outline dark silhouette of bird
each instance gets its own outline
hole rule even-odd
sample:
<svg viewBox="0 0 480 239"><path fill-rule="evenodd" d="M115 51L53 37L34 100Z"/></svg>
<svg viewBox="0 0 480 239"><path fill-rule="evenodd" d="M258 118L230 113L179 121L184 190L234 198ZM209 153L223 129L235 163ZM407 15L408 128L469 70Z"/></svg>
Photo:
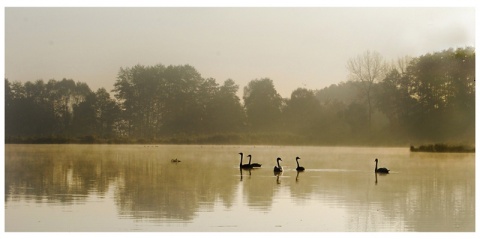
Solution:
<svg viewBox="0 0 480 239"><path fill-rule="evenodd" d="M300 166L298 160L299 159L301 158L297 156L296 159L297 166L296 170L300 172L300 171L304 171L305 169L305 168Z"/></svg>
<svg viewBox="0 0 480 239"><path fill-rule="evenodd" d="M251 169L252 167L251 165L247 164L242 164L243 158L243 153L239 153L241 157L240 160L240 168L245 169Z"/></svg>
<svg viewBox="0 0 480 239"><path fill-rule="evenodd" d="M375 173L381 173L388 174L390 170L386 168L377 168L378 164L378 160L376 157L375 162Z"/></svg>
<svg viewBox="0 0 480 239"><path fill-rule="evenodd" d="M276 166L274 166L274 172L283 172L283 170L282 165L281 167L279 161L282 161L281 158L278 157L277 159L277 163L278 167Z"/></svg>
<svg viewBox="0 0 480 239"><path fill-rule="evenodd" d="M171 159L171 162L175 163L182 162L176 158L175 159Z"/></svg>
<svg viewBox="0 0 480 239"><path fill-rule="evenodd" d="M250 164L252 168L259 167L263 166L262 165L258 163L251 163L251 160L252 156L250 155L246 156L249 157L249 166Z"/></svg>

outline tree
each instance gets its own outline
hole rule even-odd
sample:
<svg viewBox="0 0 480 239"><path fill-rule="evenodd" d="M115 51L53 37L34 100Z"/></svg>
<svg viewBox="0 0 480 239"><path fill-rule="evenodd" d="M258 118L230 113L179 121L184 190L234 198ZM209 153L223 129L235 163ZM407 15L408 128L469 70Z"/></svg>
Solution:
<svg viewBox="0 0 480 239"><path fill-rule="evenodd" d="M376 105L380 111L384 113L389 120L390 124L390 128L394 131L396 135L402 134L407 130L410 119L415 109L415 101L410 95L409 91L411 83L407 77L396 69L392 69L387 75L382 82L378 83L375 96L376 100Z"/></svg>
<svg viewBox="0 0 480 239"><path fill-rule="evenodd" d="M118 75L118 79L114 85L115 96L120 102L123 110L122 119L128 124L128 135L132 137L143 138L154 138L158 129L161 115L159 112L162 106L162 95L159 88L164 87L165 83L163 76L165 69L164 65L159 65L147 67L139 65L129 68L121 68Z"/></svg>
<svg viewBox="0 0 480 239"><path fill-rule="evenodd" d="M236 94L239 88L232 79L227 79L222 86L219 87L211 101L207 105L206 121L208 125L206 128L212 133L221 133L238 132L244 128L245 117L245 113L241 104L240 99Z"/></svg>
<svg viewBox="0 0 480 239"><path fill-rule="evenodd" d="M96 122L98 133L101 137L107 138L111 138L114 134L114 126L120 115L120 109L116 101L110 98L110 94L103 88L101 88L96 91L95 96L95 105L94 107L96 111Z"/></svg>
<svg viewBox="0 0 480 239"><path fill-rule="evenodd" d="M362 94L365 98L368 109L368 128L371 129L371 123L373 107L373 89L375 85L378 81L382 80L385 74L387 68L385 62L383 58L378 52L373 52L367 51L362 54L348 60L347 64L347 68L350 73L350 80L355 81L361 82L360 87Z"/></svg>
<svg viewBox="0 0 480 239"><path fill-rule="evenodd" d="M291 93L291 98L286 101L286 106L283 112L283 116L285 124L285 128L292 130L295 133L312 136L317 133L316 129L321 120L321 106L315 95L314 91L303 88L298 88Z"/></svg>
<svg viewBox="0 0 480 239"><path fill-rule="evenodd" d="M58 124L56 130L58 132L62 132L66 134L72 119L73 106L72 97L74 93L75 89L75 83L72 79L68 80L64 78L62 81L49 80L49 82L53 87L52 95L53 95L54 108L56 117L58 117Z"/></svg>
<svg viewBox="0 0 480 239"><path fill-rule="evenodd" d="M72 80L63 79L62 81L51 80L46 84L41 80L34 82L27 82L24 84L17 82L11 84L6 80L7 89L6 108L7 117L6 118L6 128L9 135L21 137L28 136L48 136L59 135L64 136L75 131L77 124L72 125L72 121L74 116L74 109L80 104L82 104L91 92L88 86L84 83L76 83Z"/></svg>
<svg viewBox="0 0 480 239"><path fill-rule="evenodd" d="M350 131L351 129L352 136L355 136L362 135L366 129L367 130L364 126L367 122L368 118L367 109L366 111L365 106L356 102L352 102L352 103L348 105L348 107L344 110L343 115L347 124L350 126ZM363 137L358 137L361 138Z"/></svg>
<svg viewBox="0 0 480 239"><path fill-rule="evenodd" d="M96 120L95 98L95 94L91 91L90 94L85 97L84 101L74 105L73 108L73 114L72 121L70 127L70 133L74 136L92 136L97 135L98 131Z"/></svg>
<svg viewBox="0 0 480 239"><path fill-rule="evenodd" d="M218 89L218 86L214 79L203 79L196 69L189 65L173 66L166 67L162 65L150 66L144 66L138 65L132 68L121 69L114 89L115 95L120 101L123 112L123 118L128 126L128 135L142 139L153 139L159 136L166 136L178 134L189 134L200 133L205 130L206 109L208 104L213 98Z"/></svg>
<svg viewBox="0 0 480 239"><path fill-rule="evenodd" d="M273 81L267 78L262 78L264 79L250 81L248 85L244 89L244 95L243 97L246 110L247 120L249 126L252 130L263 131L273 130L278 125L281 114L282 99L275 89Z"/></svg>
<svg viewBox="0 0 480 239"><path fill-rule="evenodd" d="M197 70L193 67L189 65L182 65L180 66L169 66L165 69L164 76L165 84L160 88L161 105L162 123L161 132L168 135L175 134L190 134L195 133L199 130L199 126L204 116L204 106L201 99L211 98L207 92L217 83L211 81L206 83Z"/></svg>
<svg viewBox="0 0 480 239"><path fill-rule="evenodd" d="M415 124L411 131L417 138L430 140L434 139L439 140L444 140L452 138L458 138L462 135L468 135L468 141L473 141L474 118L475 98L475 52L473 48L460 48L456 50L451 49L440 52L430 53L413 59L405 75L410 82L409 94L415 101L415 105L414 118L410 120Z"/></svg>

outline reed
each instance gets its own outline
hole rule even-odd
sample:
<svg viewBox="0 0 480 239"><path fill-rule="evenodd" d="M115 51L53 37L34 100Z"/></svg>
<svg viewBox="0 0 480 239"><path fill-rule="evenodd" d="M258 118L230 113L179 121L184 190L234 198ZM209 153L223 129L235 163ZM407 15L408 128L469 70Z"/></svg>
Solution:
<svg viewBox="0 0 480 239"><path fill-rule="evenodd" d="M475 151L475 147L468 146L462 145L452 145L440 143L437 144L421 145L418 147L410 146L410 151L413 152L427 152L446 153L450 152L459 153L474 153Z"/></svg>

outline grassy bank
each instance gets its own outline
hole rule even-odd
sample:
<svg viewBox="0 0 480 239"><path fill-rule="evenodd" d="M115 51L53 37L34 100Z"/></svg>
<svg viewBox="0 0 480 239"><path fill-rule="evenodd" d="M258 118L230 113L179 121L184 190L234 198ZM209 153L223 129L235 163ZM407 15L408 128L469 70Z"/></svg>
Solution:
<svg viewBox="0 0 480 239"><path fill-rule="evenodd" d="M236 145L309 145L314 146L318 145L327 146L335 146L339 145L346 146L408 146L405 144L401 144L385 140L380 142L375 137L365 138L351 138L347 140L340 137L317 137L315 138L302 135L287 133L277 133L272 132L268 133L228 133L218 134L192 135L182 134L151 139L126 137L104 138L90 135L79 137L52 136L32 137L13 137L9 136L5 138L5 144L213 144Z"/></svg>
<svg viewBox="0 0 480 239"><path fill-rule="evenodd" d="M404 141L390 141L387 139L379 140L375 137L351 138L347 140L340 138L313 138L306 136L296 134L284 133L232 133L201 135L191 135L183 134L150 139L125 137L106 138L90 135L79 137L52 136L34 137L5 137L5 144L206 144L233 145L284 145L325 146L357 146L402 147L409 147ZM460 145L436 144L422 145L418 147L411 146L409 151L414 152L475 152L475 147Z"/></svg>
<svg viewBox="0 0 480 239"><path fill-rule="evenodd" d="M475 151L475 147L462 145L458 145L438 144L432 144L428 145L422 145L418 147L411 146L410 149L411 152L427 152L446 153L450 152L459 153L474 153Z"/></svg>

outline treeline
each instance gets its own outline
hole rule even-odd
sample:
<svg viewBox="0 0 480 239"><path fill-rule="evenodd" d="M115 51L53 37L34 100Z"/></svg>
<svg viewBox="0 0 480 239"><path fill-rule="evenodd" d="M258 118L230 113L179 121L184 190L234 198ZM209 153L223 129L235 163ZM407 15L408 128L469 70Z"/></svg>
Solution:
<svg viewBox="0 0 480 239"><path fill-rule="evenodd" d="M405 145L428 142L449 142L473 144L475 137L475 48L458 48L428 54L393 64L382 63L382 75L377 79L365 80L359 75L346 82L319 90L300 88L294 90L289 98L282 98L275 89L273 80L267 78L251 80L243 91L243 103L237 95L239 87L233 80L229 79L220 84L215 79L205 78L193 67L188 65L170 66L159 65L151 66L136 65L130 68L121 68L111 96L103 87L94 92L85 83L75 82L70 79L28 82L24 83L5 81L5 134L7 143L206 143L261 144L348 145ZM351 72L354 77L356 68L351 68Z"/></svg>

